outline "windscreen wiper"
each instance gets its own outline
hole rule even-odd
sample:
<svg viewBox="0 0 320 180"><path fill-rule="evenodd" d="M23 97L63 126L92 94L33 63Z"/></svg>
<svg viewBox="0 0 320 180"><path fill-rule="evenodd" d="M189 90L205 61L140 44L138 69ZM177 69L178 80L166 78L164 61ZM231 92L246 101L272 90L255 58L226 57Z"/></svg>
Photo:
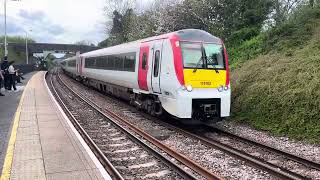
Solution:
<svg viewBox="0 0 320 180"><path fill-rule="evenodd" d="M194 74L196 72L201 61L203 61L203 65L204 63L204 61L202 60L206 59L205 49L204 48L202 44L201 47L201 57L197 63L195 69L193 71Z"/></svg>
<svg viewBox="0 0 320 180"><path fill-rule="evenodd" d="M203 61L203 57L200 57L199 61L197 62L196 66L193 70L193 74L194 73L196 72L201 61Z"/></svg>
<svg viewBox="0 0 320 180"><path fill-rule="evenodd" d="M220 73L219 72L215 66L213 62L214 61L210 59L212 58L207 59L208 62L209 60L209 59L212 61L209 62L213 64L210 65L212 65L214 70L215 70L216 73Z"/></svg>

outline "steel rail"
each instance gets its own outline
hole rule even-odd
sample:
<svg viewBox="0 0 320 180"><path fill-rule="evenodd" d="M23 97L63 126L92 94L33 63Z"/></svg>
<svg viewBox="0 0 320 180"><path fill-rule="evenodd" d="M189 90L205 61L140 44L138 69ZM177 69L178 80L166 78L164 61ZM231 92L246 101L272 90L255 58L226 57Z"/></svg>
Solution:
<svg viewBox="0 0 320 180"><path fill-rule="evenodd" d="M128 131L119 123L114 120L115 119L123 123L124 124L136 133L141 136L147 140L152 144L159 148L174 158L178 160L188 167L193 170L197 173L209 179L217 179L221 180L223 178L208 171L193 162L182 155L178 153L161 143L149 135L143 132L139 129L135 127L131 124L127 124L127 121L117 116L113 113L107 114L102 110L107 110L98 106L97 104L81 95L68 86L66 84L60 77L58 73L57 75L59 79L64 85L66 87L75 95L84 102L86 103L108 119L116 126L125 133L130 135L132 137L131 139L137 142L141 145L145 147L152 153L155 155L171 168L172 168L182 176L187 179L197 179L197 177L186 171L181 167L176 164L166 157L160 154L147 144L142 141L135 135ZM153 138L153 139L150 142L150 138Z"/></svg>
<svg viewBox="0 0 320 180"><path fill-rule="evenodd" d="M182 129L180 128L159 120L154 120L161 124L168 127L173 130L180 133L192 138L196 139L207 145L216 149L218 149L232 156L242 160L244 161L253 167L266 171L275 176L281 179L291 179L295 180L308 179L307 177L301 175L288 170L265 161L259 158L253 156L247 153L234 148L228 145L226 145L216 140L210 139L206 137L201 136Z"/></svg>
<svg viewBox="0 0 320 180"><path fill-rule="evenodd" d="M267 145L262 144L258 142L245 138L242 137L231 133L215 127L210 126L206 126L217 132L219 132L226 135L239 140L245 143L253 144L253 145L267 150L286 157L287 158L296 162L304 165L310 168L320 170L320 164L309 160L292 154L269 146Z"/></svg>
<svg viewBox="0 0 320 180"><path fill-rule="evenodd" d="M68 116L71 117L71 121L80 134L84 140L88 145L102 165L107 171L112 178L112 179L121 180L125 180L107 158L99 148L89 136L76 119L73 115L69 110L66 105L61 98L53 84L53 77L51 77L50 82L52 88L61 106L66 113L67 111ZM47 77L47 72L46 75Z"/></svg>
<svg viewBox="0 0 320 180"><path fill-rule="evenodd" d="M165 125L171 128L179 131L183 134L186 134L187 136L196 138L209 146L216 148L242 160L246 162L252 166L262 170L264 170L268 172L273 175L282 179L308 179L308 178L299 174L293 172L286 169L270 163L242 151L236 149L232 147L219 142L219 141L214 140L201 136L194 134L177 127L167 123L159 120L154 120ZM319 164L299 157L294 157L294 155L287 153L289 159L290 155L292 155L290 159L310 167L317 169L319 168ZM110 113L115 115L115 118L119 117L111 111ZM150 115L143 113L144 116L150 117ZM101 109L96 103L92 102L97 107ZM266 147L265 145L266 149L272 148L270 150L274 148L267 146ZM258 145L258 143L253 141L252 140L253 144L257 143ZM279 149L279 154L282 153ZM103 110L108 111L107 109L103 109ZM211 126L210 126L208 127L215 128ZM142 129L141 131L145 133ZM275 153L276 151L278 149L275 149ZM221 132L223 132L222 129ZM227 131L226 134L228 133ZM285 153L287 152L282 152Z"/></svg>
<svg viewBox="0 0 320 180"><path fill-rule="evenodd" d="M243 160L255 167L267 171L275 176L279 177L283 179L307 179L307 177L302 176L298 174L281 167L274 165L259 158L257 158L251 155L236 149L232 147L216 141L216 143L221 145L221 148L225 146L232 149L230 153L228 153ZM251 140L249 140L233 134L211 126L206 126L211 128L215 128L215 130L225 134L238 139L266 149L267 150L272 151L280 155L287 156L285 157L294 161L314 169L320 170L320 164L311 161L294 155L259 143ZM165 122L158 120L154 120L156 121L170 127L172 129L179 129L181 133L182 133L186 132L188 136L190 135L191 137L196 136L198 136L203 143L204 141L207 145L212 146L215 144L212 139L211 139L193 134L182 129L174 126ZM143 113L141 113L145 116L150 117L150 115ZM213 146L223 151L223 149L221 149L217 146ZM242 157L241 153L245 155ZM238 153L241 156L237 156ZM261 162L257 164L256 162L260 162L259 161ZM247 157L244 156L249 156Z"/></svg>
<svg viewBox="0 0 320 180"><path fill-rule="evenodd" d="M200 136L181 129L179 129L180 132L186 134L191 137L195 138L208 145L209 146L214 147L220 150L240 159L241 159L254 167L264 170L268 172L273 175L282 179L295 179L293 180L307 179L306 177L288 170L279 166L272 164L261 159L251 155L247 153L234 148L232 146L226 145L216 140L211 139Z"/></svg>

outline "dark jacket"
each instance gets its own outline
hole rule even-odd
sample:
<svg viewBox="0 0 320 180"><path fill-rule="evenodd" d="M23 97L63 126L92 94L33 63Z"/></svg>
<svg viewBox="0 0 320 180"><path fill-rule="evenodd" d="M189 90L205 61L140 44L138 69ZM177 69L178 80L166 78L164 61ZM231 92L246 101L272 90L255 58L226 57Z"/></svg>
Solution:
<svg viewBox="0 0 320 180"><path fill-rule="evenodd" d="M9 65L8 61L3 61L3 63L1 65L1 70L5 71L9 66Z"/></svg>

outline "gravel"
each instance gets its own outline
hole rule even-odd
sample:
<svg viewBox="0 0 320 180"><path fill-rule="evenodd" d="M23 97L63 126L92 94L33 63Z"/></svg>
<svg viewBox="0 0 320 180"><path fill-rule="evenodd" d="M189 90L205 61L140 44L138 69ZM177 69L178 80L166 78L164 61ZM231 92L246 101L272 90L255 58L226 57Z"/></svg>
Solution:
<svg viewBox="0 0 320 180"><path fill-rule="evenodd" d="M181 153L192 159L197 163L205 167L213 172L222 176L228 179L268 179L273 178L268 173L251 167L245 164L244 162L234 158L220 151L203 145L201 142L182 135L154 122L147 118L141 115L135 109L120 101L106 96L73 81L66 77L63 77L76 91L86 95L89 98L102 107L106 108L114 112L120 116L124 117L132 123L154 136L159 140L177 150Z"/></svg>
<svg viewBox="0 0 320 180"><path fill-rule="evenodd" d="M279 137L271 135L267 132L256 130L248 126L237 124L232 122L224 121L216 124L216 126L227 131L237 135L257 142L276 148L280 150L285 151L294 155L302 157L312 161L320 163L320 145L311 144L304 142L299 141L291 140L290 141L288 137L279 136Z"/></svg>
<svg viewBox="0 0 320 180"><path fill-rule="evenodd" d="M83 102L72 96L73 95L60 85L58 83L54 83L57 88L59 94L60 94L68 108L77 119L82 126L97 145L116 168L124 177L126 179L182 179L180 175L170 170L170 168L134 142L129 139L126 134L123 133L108 122L105 118ZM118 145L124 143L129 143L124 146L120 146L116 148L111 145ZM109 134L113 134L113 136L109 136ZM125 152L121 152L122 149Z"/></svg>
<svg viewBox="0 0 320 180"><path fill-rule="evenodd" d="M254 146L250 144L241 142L237 139L231 138L224 135L219 134L215 133L206 133L206 137L217 140L222 143L247 153L251 155L264 160L272 164L282 167L291 171L313 179L320 177L320 171L319 171L315 169L311 169L302 164L296 162L288 159L282 156L266 150L262 148Z"/></svg>

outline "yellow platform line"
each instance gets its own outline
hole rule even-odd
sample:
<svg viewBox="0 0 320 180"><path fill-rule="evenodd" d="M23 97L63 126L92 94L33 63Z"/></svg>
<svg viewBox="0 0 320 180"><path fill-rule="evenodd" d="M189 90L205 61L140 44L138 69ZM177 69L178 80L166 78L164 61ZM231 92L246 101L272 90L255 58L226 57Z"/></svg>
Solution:
<svg viewBox="0 0 320 180"><path fill-rule="evenodd" d="M30 79L25 88L23 92L16 111L14 119L14 123L12 129L9 141L5 158L1 175L0 180L8 180L10 179L10 175L13 158L14 148L16 140L17 131L19 124L20 116L22 107L23 99L24 101L25 92L29 83L31 79Z"/></svg>

